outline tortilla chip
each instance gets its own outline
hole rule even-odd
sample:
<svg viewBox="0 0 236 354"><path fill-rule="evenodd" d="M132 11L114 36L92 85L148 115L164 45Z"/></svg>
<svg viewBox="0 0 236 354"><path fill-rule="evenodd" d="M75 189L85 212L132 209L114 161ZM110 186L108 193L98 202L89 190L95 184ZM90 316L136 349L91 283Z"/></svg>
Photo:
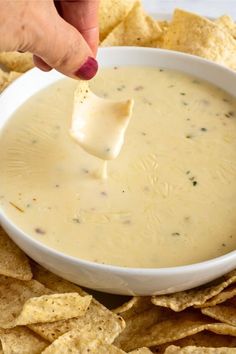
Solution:
<svg viewBox="0 0 236 354"><path fill-rule="evenodd" d="M191 346L182 348L172 345L165 350L164 354L231 354L236 353L236 347L235 349L231 348L213 348L197 347Z"/></svg>
<svg viewBox="0 0 236 354"><path fill-rule="evenodd" d="M119 24L113 30L105 39L101 44L103 46L151 46L152 42L161 36L162 32L157 22L145 13L139 2L136 2L134 6L125 19Z"/></svg>
<svg viewBox="0 0 236 354"><path fill-rule="evenodd" d="M8 236L0 226L0 274L10 277L23 280L29 280L32 278L32 274L30 266L27 257L18 247Z"/></svg>
<svg viewBox="0 0 236 354"><path fill-rule="evenodd" d="M225 347L236 347L236 337L232 337L227 335L223 335L217 334L207 331L203 331L193 335L189 336L179 340L154 347L151 349L156 353L164 353L166 348L171 344L181 347L191 346L204 347L210 347L214 348Z"/></svg>
<svg viewBox="0 0 236 354"><path fill-rule="evenodd" d="M65 354L70 353L81 354L85 353L96 354L103 354L107 353L112 354L125 354L125 352L114 346L108 343L104 343L100 340L96 338L96 334L87 331L86 327L81 331L73 330L68 332L61 336L56 340L48 347L44 350L42 354Z"/></svg>
<svg viewBox="0 0 236 354"><path fill-rule="evenodd" d="M163 48L164 44L164 39L169 27L169 22L164 20L162 21L157 21L158 24L162 32L162 33L159 38L156 39L152 41L151 46L151 47L158 48Z"/></svg>
<svg viewBox="0 0 236 354"><path fill-rule="evenodd" d="M231 16L225 15L217 19L215 22L219 26L230 33L235 39L236 37L236 25L233 20Z"/></svg>
<svg viewBox="0 0 236 354"><path fill-rule="evenodd" d="M126 327L122 333L115 339L114 344L119 347L125 350L129 350L136 349L137 347L133 348L129 348L129 344L131 337L138 336L150 327L158 322L162 321L168 318L169 319L173 313L173 312L167 309L159 307L153 307L137 314L135 313L131 316L127 318L124 315L123 317L126 323ZM142 346L137 346L142 348Z"/></svg>
<svg viewBox="0 0 236 354"><path fill-rule="evenodd" d="M99 12L99 23L100 37L100 41L101 41L120 23L126 16L133 6L134 4L137 0L102 0L100 1Z"/></svg>
<svg viewBox="0 0 236 354"><path fill-rule="evenodd" d="M210 284L193 289L172 294L167 295L153 296L152 299L153 304L170 308L174 311L178 312L195 305L199 306L203 304L208 300L217 295L231 284L236 283L236 269L223 277L219 279L215 282Z"/></svg>
<svg viewBox="0 0 236 354"><path fill-rule="evenodd" d="M234 285L232 286L227 288L217 295L207 301L203 304L194 306L196 308L203 308L207 307L214 306L234 297L235 295L236 297L236 286Z"/></svg>
<svg viewBox="0 0 236 354"><path fill-rule="evenodd" d="M151 298L149 297L133 297L127 302L123 304L117 308L112 310L114 312L117 314L121 315L125 320L133 316L151 308L153 308L153 304L151 302Z"/></svg>
<svg viewBox="0 0 236 354"><path fill-rule="evenodd" d="M150 354L153 352L151 351L147 348L143 347L144 348L139 348L131 352L128 353L130 354Z"/></svg>
<svg viewBox="0 0 236 354"><path fill-rule="evenodd" d="M47 270L35 262L31 260L31 267L33 275L33 278L42 284L47 288L51 290L56 293L66 293L75 292L79 293L79 295L83 296L90 295L78 286L68 281L63 279Z"/></svg>
<svg viewBox="0 0 236 354"><path fill-rule="evenodd" d="M11 328L20 325L26 325L34 323L40 323L57 321L84 315L91 301L91 296L81 297L78 293L62 294L50 294L53 292L46 288L41 284L34 280L25 282L2 276L0 278L0 310L1 314L0 321L0 327L5 328Z"/></svg>
<svg viewBox="0 0 236 354"><path fill-rule="evenodd" d="M227 335L236 336L236 327L227 324L219 323L213 323L211 319L204 316L196 312L190 311L186 311L183 313L175 313L173 318L161 321L132 336L127 342L122 345L121 349L128 351L133 350L140 347L151 347L175 341L182 338L195 334L204 330L208 330L214 333Z"/></svg>
<svg viewBox="0 0 236 354"><path fill-rule="evenodd" d="M15 320L20 314L26 301L31 298L51 293L51 291L47 289L41 284L34 280L26 281L22 281L10 278L4 276L0 276L0 314L1 312L0 321L0 327L7 328L13 324Z"/></svg>
<svg viewBox="0 0 236 354"><path fill-rule="evenodd" d="M217 334L211 332L205 331L203 331L196 334L180 339L176 341L167 343L153 347L152 348L153 352L159 354L164 353L167 347L172 344L182 348L183 347L191 346L200 347L220 348L221 347L236 348L236 337L233 337L225 335Z"/></svg>
<svg viewBox="0 0 236 354"><path fill-rule="evenodd" d="M5 330L0 329L0 340L4 354L40 354L49 344L48 342L41 338L31 331L26 327L16 327L16 328Z"/></svg>
<svg viewBox="0 0 236 354"><path fill-rule="evenodd" d="M236 296L232 299L222 304L220 304L210 307L204 308L200 311L204 314L217 320L231 325L236 326Z"/></svg>
<svg viewBox="0 0 236 354"><path fill-rule="evenodd" d="M96 333L97 338L110 344L114 341L114 340L125 327L125 323L123 319L112 312L94 299L92 299L90 306L83 317L79 317L63 321L59 321L52 323L38 324L30 325L30 328L44 338L51 342L58 338L60 336L67 332L75 329L79 331L86 326L89 331ZM78 292L81 296L89 295L76 285L62 279L53 274L38 265L33 267L33 274L36 279L41 281L46 287L56 292L62 293L65 292Z"/></svg>
<svg viewBox="0 0 236 354"><path fill-rule="evenodd" d="M0 93L4 90L6 82L7 82L8 73L4 71L1 69L0 70Z"/></svg>
<svg viewBox="0 0 236 354"><path fill-rule="evenodd" d="M15 72L16 71L6 72L0 69L0 93L16 79L20 76L21 76L21 73Z"/></svg>
<svg viewBox="0 0 236 354"><path fill-rule="evenodd" d="M164 43L164 48L177 51L184 52L202 57L216 62L236 70L236 42L232 36L224 29L217 24L205 18L192 13L177 9L174 13L173 19L165 36Z"/></svg>
<svg viewBox="0 0 236 354"><path fill-rule="evenodd" d="M71 293L69 294L59 294L45 295L38 297L33 297L26 301L19 315L13 320L10 323L2 325L3 328L11 328L17 325L27 325L37 323L53 322L66 319L84 315L91 301L91 296L82 297L77 293Z"/></svg>
<svg viewBox="0 0 236 354"><path fill-rule="evenodd" d="M23 73L30 69L34 67L34 65L31 53L8 52L7 52L0 52L0 64L4 65L7 69L11 71L15 71L21 73Z"/></svg>

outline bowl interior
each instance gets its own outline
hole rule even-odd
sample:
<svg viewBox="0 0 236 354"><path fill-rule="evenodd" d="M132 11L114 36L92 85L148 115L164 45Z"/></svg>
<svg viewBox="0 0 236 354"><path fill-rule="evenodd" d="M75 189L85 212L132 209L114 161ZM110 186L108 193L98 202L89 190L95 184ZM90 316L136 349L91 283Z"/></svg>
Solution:
<svg viewBox="0 0 236 354"><path fill-rule="evenodd" d="M236 73L224 67L200 58L180 53L163 50L147 48L121 47L99 49L98 60L101 67L124 66L147 66L163 68L180 71L206 81L221 88L236 97ZM191 274L191 269L202 270L217 263L231 262L227 269L223 270L222 274L226 271L233 269L236 265L236 251L230 252L229 254L204 262L192 265L172 268L150 269L127 268L103 265L81 260L76 258L65 255L40 243L29 236L25 234L14 225L0 209L0 221L4 227L9 231L10 235L17 234L17 238L13 236L14 241L24 249L26 253L31 253L24 245L27 241L31 248L39 249L48 253L49 255L57 257L65 263L73 263L78 267L88 267L98 270L119 274L138 275L142 274L142 276L153 274L173 274L182 272ZM1 114L0 127L0 135L1 130L14 112L28 99L39 91L65 77L56 71L45 73L35 68L25 74L8 87L0 97ZM213 273L207 280L206 281L214 279ZM143 287L148 287L147 283L143 282ZM124 290L124 294L131 293ZM55 270L52 264L51 270ZM154 292L148 290L149 294ZM215 276L220 276L218 272ZM75 281L71 277L69 280ZM53 263L53 257L50 262ZM34 258L33 254L29 255ZM43 265L48 266L45 262ZM175 287L172 291L176 291Z"/></svg>

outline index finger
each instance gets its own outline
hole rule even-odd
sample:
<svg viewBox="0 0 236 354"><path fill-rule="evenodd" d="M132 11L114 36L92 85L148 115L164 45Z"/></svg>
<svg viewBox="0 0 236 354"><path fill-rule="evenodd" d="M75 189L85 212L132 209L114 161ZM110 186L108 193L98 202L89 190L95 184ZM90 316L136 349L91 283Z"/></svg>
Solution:
<svg viewBox="0 0 236 354"><path fill-rule="evenodd" d="M60 5L61 5L61 9L60 13L63 18L69 23L75 27L82 35L87 42L94 54L96 55L99 39L98 16L99 0L61 0Z"/></svg>

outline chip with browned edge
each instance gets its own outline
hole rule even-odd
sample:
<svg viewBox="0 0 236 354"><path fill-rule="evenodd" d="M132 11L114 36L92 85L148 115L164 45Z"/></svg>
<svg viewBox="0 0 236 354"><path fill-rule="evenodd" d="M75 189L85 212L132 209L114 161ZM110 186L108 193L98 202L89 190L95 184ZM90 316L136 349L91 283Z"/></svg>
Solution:
<svg viewBox="0 0 236 354"><path fill-rule="evenodd" d="M207 307L214 306L234 297L235 295L236 297L236 284L232 284L234 285L230 286L223 290L217 295L211 298L202 304L193 306L196 308L202 308Z"/></svg>
<svg viewBox="0 0 236 354"><path fill-rule="evenodd" d="M4 71L0 69L0 93L16 79L20 76L21 76L21 73L13 71L7 72ZM1 227L0 229L1 230ZM0 232L1 234L1 231Z"/></svg>
<svg viewBox="0 0 236 354"><path fill-rule="evenodd" d="M213 297L219 294L219 293L230 285L236 282L236 269L216 281L212 283L193 289L172 294L152 296L152 300L153 304L160 306L168 307L175 311L181 311L189 307L196 305L200 306Z"/></svg>
<svg viewBox="0 0 236 354"><path fill-rule="evenodd" d="M171 344L179 347L193 346L200 347L209 347L214 348L227 347L232 348L236 347L236 337L234 337L227 335L216 334L212 332L207 331L203 331L198 333L178 340L153 347L152 346L152 350L156 353L164 353L165 349Z"/></svg>
<svg viewBox="0 0 236 354"><path fill-rule="evenodd" d="M236 326L236 297L225 302L214 306L201 309L201 312L204 314L224 323L230 324L231 325Z"/></svg>
<svg viewBox="0 0 236 354"><path fill-rule="evenodd" d="M32 68L33 68L34 65L32 57L32 54L27 52L26 53L12 52L0 52L0 64L1 64L6 67L9 71L15 71L21 73L23 73L27 71Z"/></svg>
<svg viewBox="0 0 236 354"><path fill-rule="evenodd" d="M142 330L120 344L120 347L124 350L128 351L133 350L140 347L151 347L175 341L197 333L206 330L219 334L223 334L227 335L236 336L236 327L227 324L215 322L211 319L206 317L195 311L189 311L187 310L182 313L175 313L173 317L169 319L163 320L157 320L156 324Z"/></svg>
<svg viewBox="0 0 236 354"><path fill-rule="evenodd" d="M236 353L236 347L235 349L231 348L215 348L197 347L191 346L182 348L172 345L165 350L164 354L231 354Z"/></svg>

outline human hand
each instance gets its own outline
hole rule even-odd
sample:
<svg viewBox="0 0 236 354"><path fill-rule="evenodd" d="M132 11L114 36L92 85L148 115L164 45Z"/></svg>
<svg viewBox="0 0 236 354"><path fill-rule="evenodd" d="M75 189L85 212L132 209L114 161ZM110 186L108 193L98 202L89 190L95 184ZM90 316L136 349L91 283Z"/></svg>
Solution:
<svg viewBox="0 0 236 354"><path fill-rule="evenodd" d="M98 0L68 0L56 1L56 8L52 0L0 0L0 51L28 51L34 54L35 65L44 71L48 71L53 68L72 78L90 79L96 74L98 66L94 57L96 54L98 42Z"/></svg>

